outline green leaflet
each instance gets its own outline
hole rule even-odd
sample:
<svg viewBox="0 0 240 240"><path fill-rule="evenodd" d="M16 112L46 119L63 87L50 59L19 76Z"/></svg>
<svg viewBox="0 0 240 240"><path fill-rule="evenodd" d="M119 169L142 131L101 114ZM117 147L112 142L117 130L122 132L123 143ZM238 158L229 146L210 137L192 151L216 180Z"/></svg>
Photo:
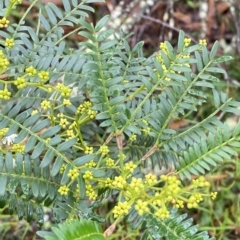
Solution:
<svg viewBox="0 0 240 240"><path fill-rule="evenodd" d="M6 188L7 182L8 179L6 175L1 175L0 178L0 196L4 196Z"/></svg>

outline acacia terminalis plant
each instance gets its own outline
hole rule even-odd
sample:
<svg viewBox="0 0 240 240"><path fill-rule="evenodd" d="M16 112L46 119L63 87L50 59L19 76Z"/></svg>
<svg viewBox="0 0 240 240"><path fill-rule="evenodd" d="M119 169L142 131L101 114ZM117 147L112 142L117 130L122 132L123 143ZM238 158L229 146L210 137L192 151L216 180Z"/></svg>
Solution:
<svg viewBox="0 0 240 240"><path fill-rule="evenodd" d="M199 44L192 45L190 39L184 37L184 33L180 32L176 49L168 42L161 43L159 52L149 58L144 57L142 51L143 42L139 42L132 50L129 46L126 35L121 31L117 34L111 29L103 30L109 16L104 17L94 26L86 20L87 13L95 10L87 4L101 0L63 0L64 11L51 2L39 11L38 25L33 28L25 24L25 19L37 2L33 1L18 23L10 23L9 17L13 8L18 7L21 1L0 1L0 33L2 46L0 50L0 97L1 101L0 124L0 198L1 206L6 206L10 214L17 214L20 219L24 218L28 221L35 219L41 226L44 214L43 207L46 206L52 209L55 223L62 223L50 233L41 232L37 233L46 239L91 239L107 239L122 220L126 219L130 227L139 229L140 239L212 239L207 232L198 232L198 226L191 226L192 219L187 219L186 214L178 214L178 209L183 207L196 208L204 198L215 198L217 193L211 191L211 186L204 176L212 167L237 154L240 144L240 123L232 131L216 117L220 113L239 113L240 103L228 98L226 93L218 92L214 84L220 80L212 74L225 72L217 63L232 59L226 55L216 59L218 44L217 41L209 52L203 39ZM172 129L170 123L178 119L187 119L208 100L205 89L210 89L214 100L215 110L208 116L197 123L190 121L187 127L176 130ZM86 38L86 42L80 42L77 49L71 50L66 47L66 36L63 29L64 25L76 26L74 32ZM99 211L104 203L114 196L115 207L108 209L111 221L103 231L99 224L106 220L103 211ZM149 166L170 169L169 174L157 173L149 170Z"/></svg>

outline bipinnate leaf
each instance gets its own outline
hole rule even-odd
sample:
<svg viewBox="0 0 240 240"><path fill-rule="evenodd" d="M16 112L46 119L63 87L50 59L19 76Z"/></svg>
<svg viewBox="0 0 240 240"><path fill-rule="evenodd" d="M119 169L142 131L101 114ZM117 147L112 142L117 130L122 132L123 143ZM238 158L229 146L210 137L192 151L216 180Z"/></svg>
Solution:
<svg viewBox="0 0 240 240"><path fill-rule="evenodd" d="M53 232L39 231L36 233L40 236L47 240L59 240L57 239L66 240L105 240L102 230L99 224L93 221L82 219L80 220L71 220L71 221L60 224L59 223L57 227L52 227Z"/></svg>
<svg viewBox="0 0 240 240"><path fill-rule="evenodd" d="M156 217L152 214L148 214L145 216L146 226L146 230L144 234L145 237L150 237L150 239L158 240L165 239L165 238L169 240L189 240L187 239L196 240L213 240L216 238L212 238L208 235L207 231L205 231L198 233L198 226L196 225L192 225L193 220L191 219L185 219L187 218L187 214L183 214L181 215L177 214L177 210L172 208L171 213L171 214L169 219L161 220ZM141 238L141 240L144 240L149 238Z"/></svg>

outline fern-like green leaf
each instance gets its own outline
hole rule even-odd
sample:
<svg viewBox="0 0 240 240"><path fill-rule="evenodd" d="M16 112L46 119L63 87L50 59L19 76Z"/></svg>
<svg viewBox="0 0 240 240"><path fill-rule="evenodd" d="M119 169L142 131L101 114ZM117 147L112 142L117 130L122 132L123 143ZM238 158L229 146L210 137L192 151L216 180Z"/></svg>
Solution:
<svg viewBox="0 0 240 240"><path fill-rule="evenodd" d="M145 219L146 221L146 228L147 228L141 240L145 240L150 239L159 240L165 238L169 240L189 240L187 239L196 240L213 240L216 238L211 238L206 231L204 232L197 233L198 231L198 225L192 226L193 219L185 219L187 218L187 214L179 215L176 213L176 210L172 210L170 218L165 220L161 220L157 219L154 215L150 214L146 215Z"/></svg>
<svg viewBox="0 0 240 240"><path fill-rule="evenodd" d="M66 240L78 240L82 239L87 240L104 240L105 238L99 225L95 222L88 220L83 219L79 220L72 220L63 224L58 224L58 226L56 227L52 227L52 232L47 232L41 231L37 232L37 234L47 240L59 240L57 239Z"/></svg>
<svg viewBox="0 0 240 240"><path fill-rule="evenodd" d="M215 166L219 163L224 161L226 159L230 160L233 156L237 156L237 152L239 144L237 143L240 137L236 134L239 128L239 125L236 126L235 130L231 133L228 126L225 124L223 128L218 128L216 133L209 133L208 139L201 139L200 144L193 144L188 150L183 152L182 156L179 158L179 162L177 162L177 169L179 174L182 179L186 176L186 177L191 178L191 174L198 175L203 174L211 168L211 166ZM235 146L235 149L231 148L231 146Z"/></svg>

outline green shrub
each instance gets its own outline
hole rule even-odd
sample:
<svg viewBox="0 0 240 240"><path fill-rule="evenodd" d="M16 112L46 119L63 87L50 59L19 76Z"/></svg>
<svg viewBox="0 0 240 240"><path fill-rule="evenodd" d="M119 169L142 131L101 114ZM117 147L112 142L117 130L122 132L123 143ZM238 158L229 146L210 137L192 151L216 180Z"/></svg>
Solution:
<svg viewBox="0 0 240 240"><path fill-rule="evenodd" d="M47 239L102 239L110 237L116 226L124 217L133 230L138 228L141 239L210 239L207 232L197 233L198 227L192 225L192 219L188 219L186 214L178 214L177 209L185 207L196 209L204 198L216 198L217 192L211 192L211 186L204 176L211 168L236 155L240 145L240 123L231 132L229 127L218 119L218 113L232 113L239 114L240 103L228 98L226 94L216 90L214 83L219 81L214 73L225 73L217 64L232 58L228 56L215 57L218 47L217 41L209 53L204 39L195 45L180 32L176 51L169 42L161 43L159 52L149 58L145 58L142 51L143 42L139 42L132 50L129 46L126 35L121 31L117 34L111 29L103 29L109 17L104 17L94 26L86 21L88 13L95 10L87 4L100 1L91 0L75 1L63 0L64 12L52 3L48 3L44 9L39 11L39 21L35 29L26 25L24 19L38 1L34 0L18 24L12 24L7 20L12 10L20 1L6 1L0 1L1 17L0 21L2 44L0 55L0 95L1 101L0 124L1 151L0 158L0 206L7 206L9 214L18 214L19 219L25 218L28 222L35 218L39 224L43 224L44 205L52 209L55 222L61 223L58 228L54 227L52 233L38 232ZM78 34L85 37L87 41L78 43L79 48L74 50L66 48L66 36L63 29L63 25L78 26L80 30ZM216 109L204 119L196 123L191 121L191 117L208 99L205 89L211 89ZM110 212L110 225L103 234L97 223L106 221L106 211ZM188 122L187 126L175 130L171 128L171 123L176 120L183 120ZM108 209L101 215L102 206L113 197L116 199L113 209Z"/></svg>

